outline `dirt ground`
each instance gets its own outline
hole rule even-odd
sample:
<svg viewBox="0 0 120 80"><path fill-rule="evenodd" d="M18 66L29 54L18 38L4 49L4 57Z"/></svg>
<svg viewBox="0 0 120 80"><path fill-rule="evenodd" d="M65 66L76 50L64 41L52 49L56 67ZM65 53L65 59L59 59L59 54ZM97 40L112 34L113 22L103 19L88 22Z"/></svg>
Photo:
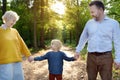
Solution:
<svg viewBox="0 0 120 80"><path fill-rule="evenodd" d="M48 80L48 72L49 74L48 69L48 65L47 60L39 61L34 62L30 63L26 60L24 60L23 63L23 67L25 76L25 80ZM79 59L80 60L70 62L64 61L63 72L63 80L87 80L86 67L85 60ZM74 56L74 52L75 54L74 50L70 49L72 48L66 47L65 46L60 50L65 52L67 56ZM120 80L120 70L116 71L113 71L113 73L114 79L112 80ZM49 49L47 50L42 50L36 53L35 52L33 56L39 56L44 54L49 51ZM97 80L101 80L99 75L97 79Z"/></svg>
<svg viewBox="0 0 120 80"><path fill-rule="evenodd" d="M23 67L25 76L25 80L48 80L48 72L49 74L48 70L48 67L47 60L34 62L30 63L26 60L24 61L23 62ZM76 60L78 61L74 61L70 62L64 61L63 72L63 80L87 80L86 67L85 61L81 60ZM63 47L62 50L63 51L68 55L66 56L74 56L74 51L71 49L67 47ZM48 50L42 50L32 56L37 56L45 54L47 51L50 51Z"/></svg>

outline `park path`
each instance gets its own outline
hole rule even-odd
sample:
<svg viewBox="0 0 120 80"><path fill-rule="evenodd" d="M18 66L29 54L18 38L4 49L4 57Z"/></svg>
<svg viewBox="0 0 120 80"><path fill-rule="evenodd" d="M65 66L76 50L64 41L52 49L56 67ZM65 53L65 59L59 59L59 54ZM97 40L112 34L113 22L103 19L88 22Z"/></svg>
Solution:
<svg viewBox="0 0 120 80"><path fill-rule="evenodd" d="M42 61L39 61L30 63L26 60L24 61L23 62L23 67L25 76L25 80L48 80L48 65L46 60ZM63 80L88 80L85 78L87 78L85 61L81 60L76 60L78 61L74 61L70 62L64 61L63 72ZM74 56L74 50L71 49L71 48L63 46L61 50L62 51L64 51L65 52L67 56ZM49 51L49 49L47 50L42 50L37 53L36 53L32 56L36 56L43 55L45 53Z"/></svg>
<svg viewBox="0 0 120 80"><path fill-rule="evenodd" d="M30 63L26 60L24 60L23 63L23 67L25 76L25 80L48 80L48 72L49 74L48 69L48 65L46 60L42 61L39 61ZM77 59L79 60L70 62L64 61L63 72L63 80L87 80L86 67L85 60ZM65 55L72 57L70 56L74 56L74 52L75 53L73 49L69 47L63 46L61 50L62 51L63 51L67 54ZM113 71L114 75L113 73L114 79L112 80L120 80L120 70L116 71L117 72ZM51 49L46 49L48 50L42 50L36 53L35 52L33 56L39 56L44 54L50 50ZM97 80L101 80L99 75L97 79Z"/></svg>

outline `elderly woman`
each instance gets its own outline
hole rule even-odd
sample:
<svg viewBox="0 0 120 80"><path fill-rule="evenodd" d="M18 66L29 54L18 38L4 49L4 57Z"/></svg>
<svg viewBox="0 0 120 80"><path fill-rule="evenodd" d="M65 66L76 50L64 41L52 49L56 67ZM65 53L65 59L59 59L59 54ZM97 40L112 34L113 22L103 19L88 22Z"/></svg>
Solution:
<svg viewBox="0 0 120 80"><path fill-rule="evenodd" d="M12 28L15 23L19 20L19 17L16 12L12 11L6 11L6 12L2 17L4 24L1 25L0 30L0 47L1 45L0 50L0 80L24 80L24 78L22 66L21 61L22 63L22 57L23 55L27 57L29 61L31 58L31 54L29 50L21 37L16 29Z"/></svg>

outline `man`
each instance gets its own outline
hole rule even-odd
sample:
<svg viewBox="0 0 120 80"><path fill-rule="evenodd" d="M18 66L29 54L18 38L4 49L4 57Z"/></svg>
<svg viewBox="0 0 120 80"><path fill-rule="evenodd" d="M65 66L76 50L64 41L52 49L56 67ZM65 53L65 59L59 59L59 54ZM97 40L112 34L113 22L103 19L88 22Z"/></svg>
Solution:
<svg viewBox="0 0 120 80"><path fill-rule="evenodd" d="M105 15L104 12L105 8L103 3L100 1L92 1L89 5L90 12L93 19L89 20L86 24L84 29L82 33L78 44L76 48L76 52L75 57L78 58L79 56L79 52L83 49L86 42L88 42L88 46L87 48L88 52L87 61L87 68L88 80L96 80L96 78L98 73L98 71L100 75L102 80L112 80L112 66L113 62L112 51L112 42L114 42L115 52L115 64L116 68L120 68L120 30L119 23L117 21L110 18Z"/></svg>

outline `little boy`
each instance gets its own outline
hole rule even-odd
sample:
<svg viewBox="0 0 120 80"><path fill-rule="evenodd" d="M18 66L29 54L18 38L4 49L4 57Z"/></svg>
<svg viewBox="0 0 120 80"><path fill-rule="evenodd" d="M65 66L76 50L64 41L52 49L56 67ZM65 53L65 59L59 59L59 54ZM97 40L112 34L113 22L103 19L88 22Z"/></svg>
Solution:
<svg viewBox="0 0 120 80"><path fill-rule="evenodd" d="M52 51L47 52L45 55L38 57L33 58L34 61L39 61L47 59L48 60L49 70L49 80L55 80L56 77L56 80L62 80L63 65L63 60L70 61L72 61L77 60L73 57L67 57L65 53L61 51L60 50L61 46L62 48L62 44L60 40L55 39L51 41L51 47Z"/></svg>

